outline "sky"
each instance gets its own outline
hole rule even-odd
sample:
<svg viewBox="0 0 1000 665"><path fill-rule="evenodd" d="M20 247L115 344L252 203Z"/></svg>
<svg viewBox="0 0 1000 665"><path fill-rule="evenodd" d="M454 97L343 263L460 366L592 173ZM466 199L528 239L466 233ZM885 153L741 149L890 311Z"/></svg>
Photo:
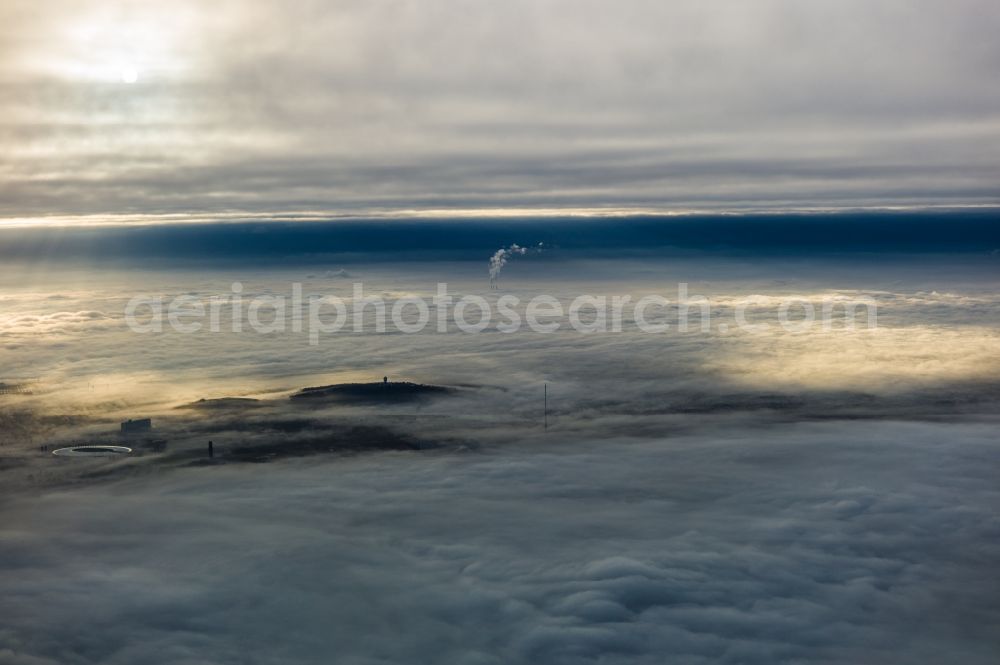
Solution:
<svg viewBox="0 0 1000 665"><path fill-rule="evenodd" d="M660 212L997 205L1000 89L994 83L1000 60L1000 9L990 0L929 1L785 0L694 2L482 2L449 0L352 2L106 2L54 0L42 4L13 0L0 7L0 221L194 220L282 216L504 214L554 210L579 214L646 211Z"/></svg>
<svg viewBox="0 0 1000 665"><path fill-rule="evenodd" d="M1000 555L1000 6L993 0L0 2L0 665L157 665L459 662L473 664L997 663L1000 632L996 570ZM430 301L444 285L494 314L479 333L463 332L453 319L411 334L394 325L381 332L370 316L339 330L295 330L295 313L311 313L321 297L353 305L372 295L412 325L414 299ZM567 311L579 296L670 300L644 311L658 331L642 330L640 309L625 308L621 330L501 330L500 301L551 297ZM129 326L129 302L216 305L224 326L185 332ZM82 444L132 446L131 453L113 458L53 456L54 449ZM345 383L391 384L335 390L328 396L294 399L302 388ZM149 436L120 435L120 423L130 418L152 418ZM279 306L253 309L287 297L291 326L267 327ZM691 329L682 328L681 286L694 299ZM488 269L491 255L511 258L492 289ZM345 389L381 398L373 402L337 399Z"/></svg>

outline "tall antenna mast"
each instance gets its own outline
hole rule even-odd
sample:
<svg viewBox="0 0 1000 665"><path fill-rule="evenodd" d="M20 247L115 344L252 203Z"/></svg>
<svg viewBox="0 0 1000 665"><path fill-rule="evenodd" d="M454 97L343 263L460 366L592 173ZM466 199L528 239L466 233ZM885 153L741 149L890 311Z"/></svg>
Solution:
<svg viewBox="0 0 1000 665"><path fill-rule="evenodd" d="M543 428L547 430L547 383L544 383L543 392L543 405L544 403L543 412Z"/></svg>

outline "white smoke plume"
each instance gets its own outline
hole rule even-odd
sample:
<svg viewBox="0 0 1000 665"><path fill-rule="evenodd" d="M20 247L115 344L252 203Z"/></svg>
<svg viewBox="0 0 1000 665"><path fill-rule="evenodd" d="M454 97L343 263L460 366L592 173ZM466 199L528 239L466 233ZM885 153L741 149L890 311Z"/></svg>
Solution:
<svg viewBox="0 0 1000 665"><path fill-rule="evenodd" d="M538 243L536 247L529 248L521 246L515 243L508 247L501 248L494 253L489 262L490 285L491 289L497 289L499 276L503 268L509 260L517 256L522 256L526 254L530 251L534 253L543 251L543 243Z"/></svg>

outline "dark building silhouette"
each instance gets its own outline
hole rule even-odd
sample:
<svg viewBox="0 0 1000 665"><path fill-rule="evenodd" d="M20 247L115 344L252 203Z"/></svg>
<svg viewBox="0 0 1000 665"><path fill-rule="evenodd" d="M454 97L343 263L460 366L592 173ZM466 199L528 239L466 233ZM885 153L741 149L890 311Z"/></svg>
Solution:
<svg viewBox="0 0 1000 665"><path fill-rule="evenodd" d="M151 430L151 419L146 418L144 419L130 419L121 423L121 434L129 434L147 432Z"/></svg>

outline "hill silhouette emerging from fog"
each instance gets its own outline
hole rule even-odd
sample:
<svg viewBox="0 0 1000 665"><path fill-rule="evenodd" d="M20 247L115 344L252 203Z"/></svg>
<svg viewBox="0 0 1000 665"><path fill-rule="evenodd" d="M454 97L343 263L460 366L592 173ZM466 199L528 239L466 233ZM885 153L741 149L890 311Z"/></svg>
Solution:
<svg viewBox="0 0 1000 665"><path fill-rule="evenodd" d="M409 402L454 393L455 389L443 386L403 382L374 382L372 383L350 383L304 388L290 397L294 400L323 400L353 403L392 403Z"/></svg>

